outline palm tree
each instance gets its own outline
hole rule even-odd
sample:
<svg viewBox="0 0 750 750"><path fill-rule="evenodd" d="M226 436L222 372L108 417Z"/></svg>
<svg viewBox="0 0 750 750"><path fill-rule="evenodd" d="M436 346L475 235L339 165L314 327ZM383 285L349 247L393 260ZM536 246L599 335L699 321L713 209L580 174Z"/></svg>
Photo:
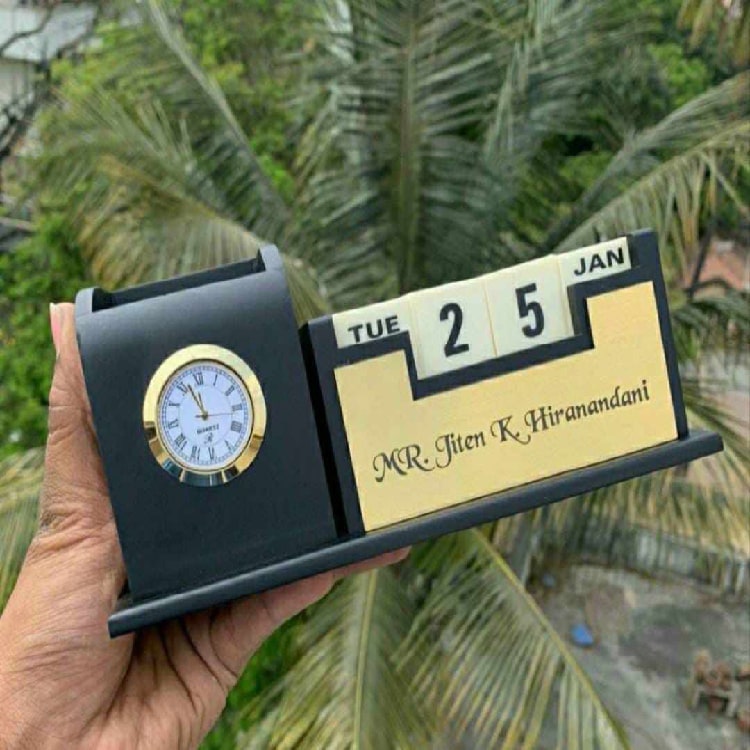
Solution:
<svg viewBox="0 0 750 750"><path fill-rule="evenodd" d="M700 226L723 203L748 216L740 191L749 164L748 74L737 74L641 132L611 102L600 72L643 38L629 3L615 0L318 0L311 21L315 41L304 67L295 167L296 195L286 202L269 179L220 88L199 66L159 4L145 3L143 24L123 32L116 57L110 56L95 89L72 89L48 113L42 128L43 151L36 164L40 192L73 223L97 281L109 287L185 272L253 255L262 241L275 241L284 251L299 318L475 274L648 225L658 231L671 291L678 349L685 372L686 402L692 424L722 430L728 450L708 464L714 480L711 491L700 491L682 471L663 472L523 517L506 521L422 545L399 570L371 573L348 580L316 608L300 630L299 660L248 712L257 719L251 736L238 735L239 746L293 748L534 747L543 725L552 726L561 747L627 747L626 734L503 556L507 540L538 532L559 544L578 544L571 531L595 519L601 534L612 540L624 524L647 520L657 531L689 538L702 549L745 543L746 494L735 489L748 450L713 397L720 384L708 380L697 365L708 349L738 355L750 330L747 299L736 293L695 299L681 291L680 280L698 250ZM7 590L31 530L42 457L34 451L0 465L0 593ZM557 137L588 133L606 127L617 151L584 193L571 200L546 162L545 144Z"/></svg>

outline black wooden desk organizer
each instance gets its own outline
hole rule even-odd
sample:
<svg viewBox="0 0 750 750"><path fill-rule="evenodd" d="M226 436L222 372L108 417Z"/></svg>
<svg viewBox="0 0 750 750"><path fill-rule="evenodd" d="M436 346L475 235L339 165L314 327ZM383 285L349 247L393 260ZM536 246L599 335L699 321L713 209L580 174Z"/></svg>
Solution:
<svg viewBox="0 0 750 750"><path fill-rule="evenodd" d="M638 231L620 242L630 259L621 269L597 270L592 279L565 286L570 310L569 331L553 340L436 373L430 367L431 328L425 328L425 292L392 303L398 311L375 319L369 309L316 319L302 328L300 343L279 252L265 247L255 260L108 294L98 288L81 291L76 300L76 324L86 383L128 575L128 588L108 622L112 637L437 536L547 504L722 450L720 436L705 431L689 431L682 398L664 285L654 233ZM462 342L459 324L467 309L450 301L439 309L449 342L440 341L440 355L466 357L479 334ZM539 304L533 317L535 284L515 289L521 317L517 322L526 337L542 331L543 309ZM508 280L501 274L472 282L480 286L490 308L494 291ZM480 287L454 286L457 294L473 294L476 305ZM504 318L493 329L501 350ZM336 337L353 331L358 343L344 342ZM441 300L450 298L451 285L440 289Z"/></svg>

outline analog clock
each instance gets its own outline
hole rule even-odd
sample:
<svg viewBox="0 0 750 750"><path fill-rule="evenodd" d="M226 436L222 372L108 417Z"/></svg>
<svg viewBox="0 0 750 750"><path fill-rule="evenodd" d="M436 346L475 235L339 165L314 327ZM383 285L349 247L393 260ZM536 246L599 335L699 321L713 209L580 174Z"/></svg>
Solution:
<svg viewBox="0 0 750 750"><path fill-rule="evenodd" d="M143 423L150 449L161 467L183 482L201 486L211 486L226 483L248 468L257 454L264 436L266 419L265 403L259 382L249 366L233 352L217 346L204 344L187 347L176 352L165 360L156 371L147 389L143 410Z"/></svg>

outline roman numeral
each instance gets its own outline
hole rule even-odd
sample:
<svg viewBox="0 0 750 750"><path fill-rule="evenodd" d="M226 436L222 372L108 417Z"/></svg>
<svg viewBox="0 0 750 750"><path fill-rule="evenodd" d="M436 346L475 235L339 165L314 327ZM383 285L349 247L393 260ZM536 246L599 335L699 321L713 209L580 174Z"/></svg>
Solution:
<svg viewBox="0 0 750 750"><path fill-rule="evenodd" d="M231 393L235 390L235 385L233 384L231 385L230 385L229 389L225 391L225 396L229 397Z"/></svg>
<svg viewBox="0 0 750 750"><path fill-rule="evenodd" d="M173 429L178 427L178 420L173 420L167 423L167 428L169 429Z"/></svg>
<svg viewBox="0 0 750 750"><path fill-rule="evenodd" d="M200 447L195 445L193 445L191 450L191 454L190 456L191 460L196 460L199 456L200 451Z"/></svg>
<svg viewBox="0 0 750 750"><path fill-rule="evenodd" d="M240 411L243 409L243 405L240 403L241 404L236 404L232 406L232 411Z"/></svg>
<svg viewBox="0 0 750 750"><path fill-rule="evenodd" d="M200 386L204 384L204 380L203 373L201 372L196 372L192 374L195 380L196 384L196 385Z"/></svg>
<svg viewBox="0 0 750 750"><path fill-rule="evenodd" d="M230 428L232 430L230 431L241 432L242 426L241 422L236 421L232 421Z"/></svg>
<svg viewBox="0 0 750 750"><path fill-rule="evenodd" d="M176 383L176 387L184 394L186 394L188 390L186 386L181 383Z"/></svg>
<svg viewBox="0 0 750 750"><path fill-rule="evenodd" d="M216 385L218 378L218 373L215 373L213 384L213 386L217 386Z"/></svg>
<svg viewBox="0 0 750 750"><path fill-rule="evenodd" d="M175 443L177 447L181 449L185 444L186 444L187 440L184 434L180 433L175 439Z"/></svg>
<svg viewBox="0 0 750 750"><path fill-rule="evenodd" d="M213 446L208 446L209 457L211 461L215 460L215 450Z"/></svg>
<svg viewBox="0 0 750 750"><path fill-rule="evenodd" d="M177 402L169 401L168 404L168 406L173 407L179 407L179 405Z"/></svg>

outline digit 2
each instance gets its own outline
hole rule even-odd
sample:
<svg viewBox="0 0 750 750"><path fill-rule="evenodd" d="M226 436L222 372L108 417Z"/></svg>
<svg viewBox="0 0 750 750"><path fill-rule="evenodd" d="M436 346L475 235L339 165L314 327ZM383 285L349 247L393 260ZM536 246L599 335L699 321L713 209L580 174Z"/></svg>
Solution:
<svg viewBox="0 0 750 750"><path fill-rule="evenodd" d="M531 314L534 316L534 323L525 325L522 328L523 333L528 337L535 337L541 334L544 328L544 316L542 308L539 302L535 301L528 301L527 296L537 290L537 285L533 283L516 289L516 295L520 318L524 318Z"/></svg>
<svg viewBox="0 0 750 750"><path fill-rule="evenodd" d="M453 320L447 342L444 347L445 356L448 357L463 353L469 350L469 344L465 343L459 344L457 343L460 333L463 320L463 312L461 307L455 302L451 302L444 305L440 311L440 321L447 321L451 316Z"/></svg>

